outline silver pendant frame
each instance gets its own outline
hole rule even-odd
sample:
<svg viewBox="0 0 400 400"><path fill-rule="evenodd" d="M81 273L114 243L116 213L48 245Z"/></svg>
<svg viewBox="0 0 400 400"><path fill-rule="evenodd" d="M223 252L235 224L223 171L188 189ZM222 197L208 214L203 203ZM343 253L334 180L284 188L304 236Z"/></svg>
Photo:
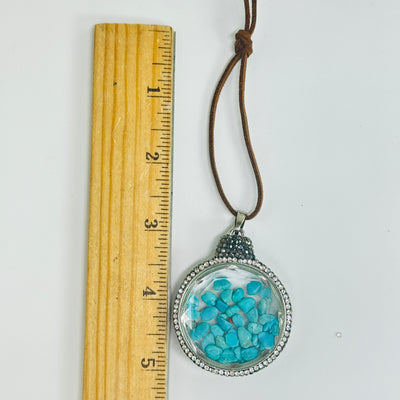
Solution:
<svg viewBox="0 0 400 400"><path fill-rule="evenodd" d="M285 346L290 335L292 324L292 308L289 296L284 286L272 270L257 260L239 260L235 258L215 257L197 265L192 269L183 281L177 292L173 305L173 311L172 316L173 324L178 341L183 351L196 365L205 370L218 375L230 377L243 376L249 375L264 369L270 365L281 353ZM254 269L257 273L261 273L275 288L284 306L284 320L281 338L269 352L260 360L250 361L244 364L243 368L239 367L232 368L222 367L215 367L202 358L196 355L191 351L190 344L187 343L182 332L180 316L181 302L184 297L190 283L199 274L211 267L222 265L227 263L231 263L237 265L241 264Z"/></svg>

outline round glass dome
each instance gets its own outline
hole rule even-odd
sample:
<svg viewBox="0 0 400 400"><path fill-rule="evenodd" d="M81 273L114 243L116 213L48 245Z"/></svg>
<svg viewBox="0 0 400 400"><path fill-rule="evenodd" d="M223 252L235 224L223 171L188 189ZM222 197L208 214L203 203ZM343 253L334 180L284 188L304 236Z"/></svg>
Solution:
<svg viewBox="0 0 400 400"><path fill-rule="evenodd" d="M179 290L174 306L174 322L180 343L187 355L199 365L206 369L214 369L223 373L236 374L263 362L279 347L283 347L288 337L287 308L291 304L283 296L284 289L273 273L263 265L255 261L231 262L216 260L199 265L188 276Z"/></svg>

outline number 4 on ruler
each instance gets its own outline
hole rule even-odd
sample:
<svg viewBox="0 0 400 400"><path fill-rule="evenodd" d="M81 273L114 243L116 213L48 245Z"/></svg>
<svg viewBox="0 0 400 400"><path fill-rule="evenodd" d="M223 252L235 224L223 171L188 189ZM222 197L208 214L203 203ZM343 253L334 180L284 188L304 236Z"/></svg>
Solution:
<svg viewBox="0 0 400 400"><path fill-rule="evenodd" d="M150 295L156 295L156 292L149 287L147 286L145 290L143 290L143 295L144 297Z"/></svg>

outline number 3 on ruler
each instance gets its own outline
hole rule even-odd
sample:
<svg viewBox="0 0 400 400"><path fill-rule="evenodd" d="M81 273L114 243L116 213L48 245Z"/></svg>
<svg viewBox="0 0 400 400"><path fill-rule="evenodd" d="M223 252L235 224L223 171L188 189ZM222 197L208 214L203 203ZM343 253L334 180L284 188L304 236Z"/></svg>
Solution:
<svg viewBox="0 0 400 400"><path fill-rule="evenodd" d="M152 228L156 228L158 226L158 222L157 219L155 219L152 221L151 221L148 219L146 219L144 223L145 227L148 229Z"/></svg>

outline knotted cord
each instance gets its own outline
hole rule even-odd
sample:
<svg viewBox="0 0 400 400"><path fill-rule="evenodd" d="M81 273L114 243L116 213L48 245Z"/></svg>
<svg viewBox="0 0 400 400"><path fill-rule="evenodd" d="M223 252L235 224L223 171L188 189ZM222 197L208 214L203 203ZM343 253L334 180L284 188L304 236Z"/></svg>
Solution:
<svg viewBox="0 0 400 400"><path fill-rule="evenodd" d="M238 211L234 209L228 200L225 194L218 174L215 160L214 135L215 118L218 101L222 90L228 78L236 64L240 61L239 90L239 105L244 139L249 157L256 181L257 189L257 202L254 210L246 216L247 221L254 218L260 211L263 200L263 188L260 174L250 139L247 116L245 106L245 83L247 63L247 59L252 53L252 41L251 37L254 31L256 22L257 0L252 0L251 13L250 10L249 0L244 0L245 12L245 27L237 32L235 36L236 40L235 45L235 54L226 67L216 87L213 97L211 105L209 121L209 151L211 168L220 195L226 206L232 214L236 216Z"/></svg>

